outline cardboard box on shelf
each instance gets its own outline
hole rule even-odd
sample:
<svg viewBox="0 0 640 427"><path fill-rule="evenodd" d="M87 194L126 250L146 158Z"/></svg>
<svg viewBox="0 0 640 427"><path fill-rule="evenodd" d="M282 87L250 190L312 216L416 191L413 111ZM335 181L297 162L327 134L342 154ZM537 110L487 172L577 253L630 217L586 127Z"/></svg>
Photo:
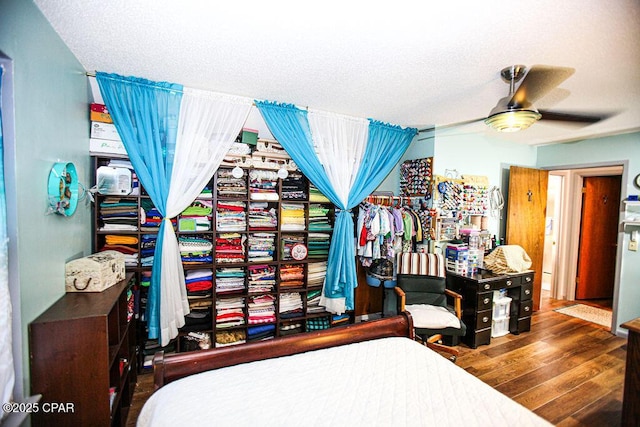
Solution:
<svg viewBox="0 0 640 427"><path fill-rule="evenodd" d="M113 123L113 121L110 115L111 114L97 112L92 110L91 112L90 110L90 120L94 122Z"/></svg>
<svg viewBox="0 0 640 427"><path fill-rule="evenodd" d="M90 154L113 154L128 155L121 141L117 141L104 139L90 138Z"/></svg>
<svg viewBox="0 0 640 427"><path fill-rule="evenodd" d="M118 141L122 141L116 129L115 125L107 123L97 122L91 122L91 132L90 136L91 138L111 140Z"/></svg>
<svg viewBox="0 0 640 427"><path fill-rule="evenodd" d="M95 112L109 114L109 112L107 108L104 104L92 103L91 103L90 107L90 111L94 111Z"/></svg>

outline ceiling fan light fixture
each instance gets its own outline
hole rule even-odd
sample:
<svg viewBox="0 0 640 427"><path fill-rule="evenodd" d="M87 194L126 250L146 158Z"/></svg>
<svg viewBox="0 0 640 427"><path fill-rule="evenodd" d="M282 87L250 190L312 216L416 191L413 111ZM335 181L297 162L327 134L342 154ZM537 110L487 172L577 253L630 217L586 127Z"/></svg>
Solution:
<svg viewBox="0 0 640 427"><path fill-rule="evenodd" d="M521 109L521 110L502 111L491 115L485 119L485 125L486 124L495 130L502 132L514 132L526 129L541 118L541 114L534 110Z"/></svg>

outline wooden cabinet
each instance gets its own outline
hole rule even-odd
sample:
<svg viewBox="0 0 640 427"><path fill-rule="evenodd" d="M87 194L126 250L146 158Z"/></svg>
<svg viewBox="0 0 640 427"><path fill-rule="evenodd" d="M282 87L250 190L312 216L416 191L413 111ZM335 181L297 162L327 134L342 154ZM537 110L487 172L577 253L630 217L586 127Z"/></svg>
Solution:
<svg viewBox="0 0 640 427"><path fill-rule="evenodd" d="M447 272L447 287L463 296L463 321L467 327L467 333L461 340L470 347L475 348L480 345L486 345L490 343L492 333L493 313L494 291L504 290L506 295L511 299L509 310L509 332L513 334L529 331L531 326L533 280L534 272L525 272L520 274L496 275L484 269L477 273L469 276L465 276Z"/></svg>
<svg viewBox="0 0 640 427"><path fill-rule="evenodd" d="M29 325L30 362L31 366L31 394L42 394L40 405L41 410L31 416L35 426L79 426L83 425L102 426L119 426L125 424L136 382L136 352L134 320L132 316L133 295L131 291L132 274L127 274L126 279L100 293L67 293ZM53 404L63 404L62 411L46 411L54 408Z"/></svg>

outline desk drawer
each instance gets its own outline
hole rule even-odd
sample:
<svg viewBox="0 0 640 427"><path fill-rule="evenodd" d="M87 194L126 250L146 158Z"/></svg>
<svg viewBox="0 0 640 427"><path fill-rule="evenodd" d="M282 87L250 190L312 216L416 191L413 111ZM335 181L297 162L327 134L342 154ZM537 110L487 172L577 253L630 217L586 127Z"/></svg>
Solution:
<svg viewBox="0 0 640 427"><path fill-rule="evenodd" d="M527 317L531 316L531 315L533 311L533 301L530 299L525 301L521 301L520 304L518 315L517 317L520 318Z"/></svg>
<svg viewBox="0 0 640 427"><path fill-rule="evenodd" d="M492 301L493 293L491 292L487 292L485 293L481 293L477 294L477 302L476 307L477 307L476 311L478 312L486 310L492 309Z"/></svg>
<svg viewBox="0 0 640 427"><path fill-rule="evenodd" d="M528 282L530 283L523 284L521 285L520 294L520 300L523 301L530 300L532 299L533 287L533 282Z"/></svg>
<svg viewBox="0 0 640 427"><path fill-rule="evenodd" d="M488 327L491 327L492 317L492 310L485 310L487 311L482 311L477 313L475 328L477 330L484 329Z"/></svg>

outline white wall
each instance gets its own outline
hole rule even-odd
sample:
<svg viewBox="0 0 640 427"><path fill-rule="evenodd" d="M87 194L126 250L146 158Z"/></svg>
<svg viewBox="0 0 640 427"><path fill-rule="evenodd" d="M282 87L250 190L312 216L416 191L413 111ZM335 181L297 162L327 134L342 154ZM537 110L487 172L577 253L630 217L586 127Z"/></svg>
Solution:
<svg viewBox="0 0 640 427"><path fill-rule="evenodd" d="M79 182L89 184L89 131L88 108L89 90L84 69L31 0L1 0L0 5L0 51L13 60L14 72L14 141L4 140L5 150L14 155L4 158L7 187L8 216L17 219L9 224L10 252L10 288L19 294L20 306L14 311L20 315L13 327L22 332L14 343L18 350L16 381L24 384L24 393L29 394L28 324L65 293L64 280L64 264L70 259L89 254L91 245L91 210L81 202L75 215L68 217L44 214L48 206L47 187L48 175L54 163L59 161L74 162L78 170ZM16 384L16 399L22 398L22 384Z"/></svg>

